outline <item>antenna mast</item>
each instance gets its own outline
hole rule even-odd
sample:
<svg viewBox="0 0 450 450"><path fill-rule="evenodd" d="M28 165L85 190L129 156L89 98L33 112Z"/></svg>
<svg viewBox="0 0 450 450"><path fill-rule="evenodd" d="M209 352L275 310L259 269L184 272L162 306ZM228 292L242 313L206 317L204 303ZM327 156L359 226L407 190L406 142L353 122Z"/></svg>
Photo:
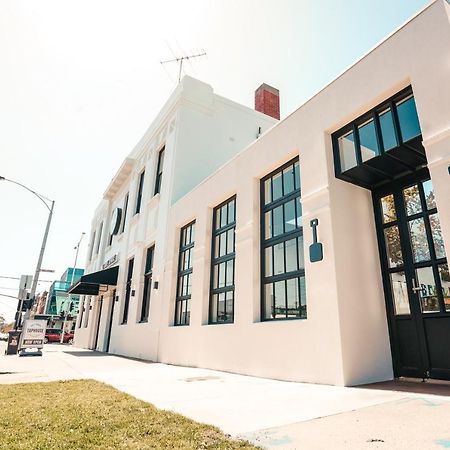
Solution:
<svg viewBox="0 0 450 450"><path fill-rule="evenodd" d="M206 56L206 52L203 52L205 53L189 55L176 58L170 60L160 61L161 64L167 64L165 63L175 62L179 63L179 68L178 83L179 83L181 79L181 75L182 71L183 61L186 60L203 56Z"/></svg>

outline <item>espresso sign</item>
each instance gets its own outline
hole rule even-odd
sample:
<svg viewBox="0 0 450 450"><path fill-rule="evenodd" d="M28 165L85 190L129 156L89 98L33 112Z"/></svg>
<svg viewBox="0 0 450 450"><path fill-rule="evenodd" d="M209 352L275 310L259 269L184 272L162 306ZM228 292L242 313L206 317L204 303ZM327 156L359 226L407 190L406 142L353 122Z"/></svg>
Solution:
<svg viewBox="0 0 450 450"><path fill-rule="evenodd" d="M23 325L22 336L21 349L26 348L42 348L44 343L45 334L47 322L46 320L38 320L30 319L25 321Z"/></svg>

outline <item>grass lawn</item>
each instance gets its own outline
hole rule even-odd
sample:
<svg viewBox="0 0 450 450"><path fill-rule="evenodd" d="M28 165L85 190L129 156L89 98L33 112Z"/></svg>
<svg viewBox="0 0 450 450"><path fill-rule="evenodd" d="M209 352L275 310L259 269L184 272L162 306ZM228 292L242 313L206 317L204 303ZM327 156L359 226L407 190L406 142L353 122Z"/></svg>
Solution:
<svg viewBox="0 0 450 450"><path fill-rule="evenodd" d="M0 385L0 449L18 449L37 450L70 449L74 450L89 449L257 449L248 442L231 440L215 427L201 424L175 413L160 410L149 404L134 398L102 383L90 380L78 380L46 383L38 383L7 385Z"/></svg>

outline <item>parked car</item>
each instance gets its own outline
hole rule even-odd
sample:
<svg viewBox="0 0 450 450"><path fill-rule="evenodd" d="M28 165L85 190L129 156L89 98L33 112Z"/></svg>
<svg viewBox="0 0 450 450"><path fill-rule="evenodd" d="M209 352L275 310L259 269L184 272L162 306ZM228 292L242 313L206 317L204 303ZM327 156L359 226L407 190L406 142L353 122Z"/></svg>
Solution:
<svg viewBox="0 0 450 450"><path fill-rule="evenodd" d="M60 329L47 329L45 334L44 343L58 342L58 344L61 340L61 336L62 330ZM73 332L65 332L64 335L63 339L63 343L73 344L74 335Z"/></svg>

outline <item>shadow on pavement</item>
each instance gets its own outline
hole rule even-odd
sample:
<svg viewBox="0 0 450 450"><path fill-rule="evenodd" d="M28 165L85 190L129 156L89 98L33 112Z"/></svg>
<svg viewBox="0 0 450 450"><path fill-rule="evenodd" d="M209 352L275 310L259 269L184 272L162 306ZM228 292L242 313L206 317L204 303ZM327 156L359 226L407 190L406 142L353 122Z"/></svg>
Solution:
<svg viewBox="0 0 450 450"><path fill-rule="evenodd" d="M63 353L68 354L73 356L82 357L91 357L96 356L94 357L105 356L111 356L110 354L101 352L93 351L63 351Z"/></svg>
<svg viewBox="0 0 450 450"><path fill-rule="evenodd" d="M364 385L354 386L358 388L404 392L431 395L447 396L450 397L450 381L432 380L430 379L423 383L420 379L400 378L394 380L383 382Z"/></svg>

